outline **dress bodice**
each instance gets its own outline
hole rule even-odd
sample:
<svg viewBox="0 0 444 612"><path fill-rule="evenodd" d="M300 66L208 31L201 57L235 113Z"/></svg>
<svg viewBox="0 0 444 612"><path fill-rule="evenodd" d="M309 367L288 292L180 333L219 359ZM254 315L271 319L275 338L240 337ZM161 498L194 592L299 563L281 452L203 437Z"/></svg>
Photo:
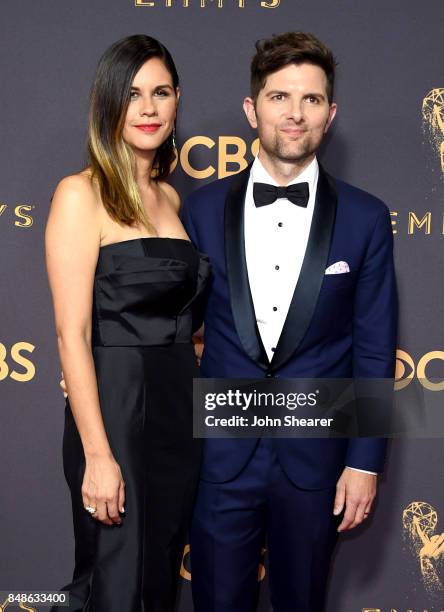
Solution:
<svg viewBox="0 0 444 612"><path fill-rule="evenodd" d="M189 241L183 239L150 237L127 240L101 247L95 274L93 309L93 346L125 346L164 345L180 342L190 342L192 331L200 325L198 318L199 307L210 272L210 265L207 256L199 253Z"/></svg>

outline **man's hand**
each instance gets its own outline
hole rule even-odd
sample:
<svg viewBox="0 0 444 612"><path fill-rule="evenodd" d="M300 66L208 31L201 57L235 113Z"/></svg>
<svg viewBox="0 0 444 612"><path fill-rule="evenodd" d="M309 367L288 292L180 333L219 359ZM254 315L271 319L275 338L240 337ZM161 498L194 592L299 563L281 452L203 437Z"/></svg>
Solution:
<svg viewBox="0 0 444 612"><path fill-rule="evenodd" d="M198 365L200 366L202 356L204 347L204 340L203 336L204 332L204 328L203 324L196 333L192 335L192 340Z"/></svg>
<svg viewBox="0 0 444 612"><path fill-rule="evenodd" d="M346 467L338 481L336 487L336 494L333 515L339 515L345 507L345 511L343 519L337 530L339 532L352 529L362 522L369 515L374 500L376 496L377 482L377 475L369 474L351 469Z"/></svg>

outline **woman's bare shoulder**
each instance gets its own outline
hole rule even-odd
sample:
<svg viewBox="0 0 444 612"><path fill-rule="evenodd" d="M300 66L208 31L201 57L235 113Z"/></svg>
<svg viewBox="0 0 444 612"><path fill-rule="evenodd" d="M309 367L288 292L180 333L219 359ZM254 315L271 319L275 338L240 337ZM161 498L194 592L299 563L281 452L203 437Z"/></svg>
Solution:
<svg viewBox="0 0 444 612"><path fill-rule="evenodd" d="M52 198L53 204L62 202L71 203L77 203L81 206L92 207L97 207L100 203L100 198L97 184L88 170L83 170L81 172L63 177L57 185Z"/></svg>
<svg viewBox="0 0 444 612"><path fill-rule="evenodd" d="M74 191L78 190L82 191L86 191L91 190L92 186L90 177L82 172L66 176L61 179L57 185L57 189L62 190L69 191L73 190Z"/></svg>
<svg viewBox="0 0 444 612"><path fill-rule="evenodd" d="M63 177L59 182L51 199L51 207L46 228L46 236L47 244L71 243L75 242L78 247L85 241L99 245L103 222L103 207L100 200L97 196L96 189L92 183L91 177L82 172Z"/></svg>
<svg viewBox="0 0 444 612"><path fill-rule="evenodd" d="M159 181L158 185L167 197L170 203L173 207L177 213L179 213L181 201L180 203L180 197L176 190L169 184L163 181Z"/></svg>

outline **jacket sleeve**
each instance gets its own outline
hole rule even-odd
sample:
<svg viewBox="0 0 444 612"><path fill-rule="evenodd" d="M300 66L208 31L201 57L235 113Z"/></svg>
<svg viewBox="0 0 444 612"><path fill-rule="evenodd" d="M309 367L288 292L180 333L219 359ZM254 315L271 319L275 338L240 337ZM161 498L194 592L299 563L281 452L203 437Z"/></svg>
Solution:
<svg viewBox="0 0 444 612"><path fill-rule="evenodd" d="M192 332L195 333L202 325L204 320L207 302L208 301L211 276L210 277L205 288L192 305ZM180 218L190 239L196 248L200 250L198 235L193 220L191 212L193 197L192 195L185 199L181 209Z"/></svg>
<svg viewBox="0 0 444 612"><path fill-rule="evenodd" d="M189 237L199 251L199 246L197 234L193 221L191 212L193 196L191 195L186 198L183 204L181 209L180 216L182 222Z"/></svg>
<svg viewBox="0 0 444 612"><path fill-rule="evenodd" d="M393 235L389 210L385 206L376 221L357 283L354 304L353 333L353 379L393 379L395 371L397 332L398 305L393 256ZM387 442L386 438L370 437L350 439L346 459L346 465L368 471L381 472L383 468ZM373 404L375 414L369 414L366 420L371 423L372 419L378 419L378 410L382 408L382 403L378 407ZM366 409L371 409L371 403L367 404Z"/></svg>

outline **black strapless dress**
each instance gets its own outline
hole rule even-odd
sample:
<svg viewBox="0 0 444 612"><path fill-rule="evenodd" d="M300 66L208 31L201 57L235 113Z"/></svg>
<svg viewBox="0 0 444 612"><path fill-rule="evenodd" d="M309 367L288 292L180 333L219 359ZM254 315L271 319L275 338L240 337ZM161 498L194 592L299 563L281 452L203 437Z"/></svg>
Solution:
<svg viewBox="0 0 444 612"><path fill-rule="evenodd" d="M125 513L121 526L107 526L92 518L84 508L81 493L85 462L82 444L69 404L66 405L63 450L64 473L71 492L75 542L75 568L72 582L63 588L70 594L70 607L53 607L53 611L112 612L169 612L173 611L182 554L197 483L200 457L200 442L192 436L192 395L193 377L199 377L191 336L210 272L208 259L196 251L187 240L164 238L140 238L101 247L94 284L93 327L93 352L99 392L101 412L112 451L121 468L125 484Z"/></svg>

